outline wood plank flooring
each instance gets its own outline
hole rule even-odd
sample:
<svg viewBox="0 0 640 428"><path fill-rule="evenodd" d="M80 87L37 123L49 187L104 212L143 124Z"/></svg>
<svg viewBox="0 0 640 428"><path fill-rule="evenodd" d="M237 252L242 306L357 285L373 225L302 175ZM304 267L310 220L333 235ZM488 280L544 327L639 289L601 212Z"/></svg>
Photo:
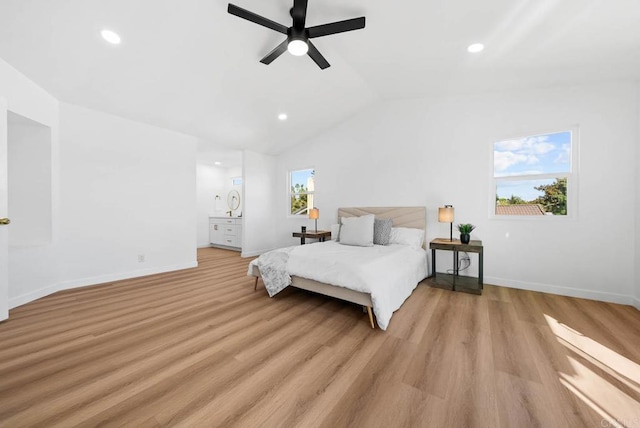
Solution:
<svg viewBox="0 0 640 428"><path fill-rule="evenodd" d="M393 317L387 332L370 329L367 314L355 305L289 288L270 300L261 284L254 293L252 278L246 276L248 260L231 251L210 248L198 250L199 268L60 292L10 311L10 320L0 324L0 427L136 426L231 427L579 427L640 426L640 313L632 307L486 285L483 296L451 292L421 284Z"/></svg>

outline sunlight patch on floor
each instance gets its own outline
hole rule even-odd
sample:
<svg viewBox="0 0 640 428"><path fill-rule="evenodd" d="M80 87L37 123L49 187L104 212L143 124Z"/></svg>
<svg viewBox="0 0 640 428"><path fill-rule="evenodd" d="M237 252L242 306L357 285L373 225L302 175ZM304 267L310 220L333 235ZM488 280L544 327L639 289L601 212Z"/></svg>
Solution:
<svg viewBox="0 0 640 428"><path fill-rule="evenodd" d="M603 377L577 359L567 354L567 358L572 368L572 374L560 373L560 382L582 401L603 417L603 422L608 426L640 426L640 365L577 331L559 322L552 317L545 315L548 324L560 343L590 365L605 372L608 376Z"/></svg>

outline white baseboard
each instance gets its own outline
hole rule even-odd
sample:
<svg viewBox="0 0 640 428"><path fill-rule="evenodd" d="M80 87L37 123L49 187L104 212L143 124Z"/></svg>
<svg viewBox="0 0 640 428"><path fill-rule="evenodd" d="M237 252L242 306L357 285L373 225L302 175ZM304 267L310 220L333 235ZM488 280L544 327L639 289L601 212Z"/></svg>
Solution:
<svg viewBox="0 0 640 428"><path fill-rule="evenodd" d="M640 311L640 298L636 297L634 297L633 300L633 306Z"/></svg>
<svg viewBox="0 0 640 428"><path fill-rule="evenodd" d="M195 262L185 263L138 270L116 274L99 276L69 281L62 282L43 287L37 290L14 297L9 300L9 308L11 309L54 293L59 291L76 288L94 285L155 274L197 267L199 263Z"/></svg>
<svg viewBox="0 0 640 428"><path fill-rule="evenodd" d="M506 287L547 293L588 299L608 302L629 305L633 305L640 310L640 300L636 299L634 303L633 296L614 293L610 293L592 290L579 289L575 288L553 285L512 280L502 278L490 277L483 278L485 284L489 284Z"/></svg>
<svg viewBox="0 0 640 428"><path fill-rule="evenodd" d="M276 249L275 247L273 248L265 249L261 250L246 252L243 249L240 256L244 258L250 257L253 257L258 256L269 251Z"/></svg>

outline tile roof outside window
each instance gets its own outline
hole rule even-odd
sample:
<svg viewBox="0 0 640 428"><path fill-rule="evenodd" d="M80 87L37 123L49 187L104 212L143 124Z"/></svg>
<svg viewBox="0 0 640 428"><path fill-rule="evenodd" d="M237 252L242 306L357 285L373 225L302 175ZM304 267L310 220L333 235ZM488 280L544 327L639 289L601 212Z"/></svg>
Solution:
<svg viewBox="0 0 640 428"><path fill-rule="evenodd" d="M514 205L496 205L496 215L523 215L527 216L536 215L545 215L545 212L542 207L538 204L518 204Z"/></svg>

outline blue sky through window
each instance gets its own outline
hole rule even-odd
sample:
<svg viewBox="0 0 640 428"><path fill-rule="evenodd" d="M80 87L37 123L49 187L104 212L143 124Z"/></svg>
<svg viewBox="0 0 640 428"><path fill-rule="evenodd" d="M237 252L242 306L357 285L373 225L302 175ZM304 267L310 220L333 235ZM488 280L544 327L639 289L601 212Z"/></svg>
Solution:
<svg viewBox="0 0 640 428"><path fill-rule="evenodd" d="M545 174L562 172L566 173L570 172L571 146L571 131L561 132L501 141L494 143L494 177L504 177L514 175Z"/></svg>
<svg viewBox="0 0 640 428"><path fill-rule="evenodd" d="M293 171L291 174L291 186L295 188L296 184L299 184L300 186L307 187L308 179L313 176L314 169L310 169L306 170Z"/></svg>
<svg viewBox="0 0 640 428"><path fill-rule="evenodd" d="M505 140L494 143L494 177L503 177L560 173L569 173L571 169L571 131L544 134L516 139ZM542 185L555 183L553 178L542 179L503 181L497 182L496 193L499 198L509 198L513 195L521 197L524 201L531 201L544 193L533 188Z"/></svg>

